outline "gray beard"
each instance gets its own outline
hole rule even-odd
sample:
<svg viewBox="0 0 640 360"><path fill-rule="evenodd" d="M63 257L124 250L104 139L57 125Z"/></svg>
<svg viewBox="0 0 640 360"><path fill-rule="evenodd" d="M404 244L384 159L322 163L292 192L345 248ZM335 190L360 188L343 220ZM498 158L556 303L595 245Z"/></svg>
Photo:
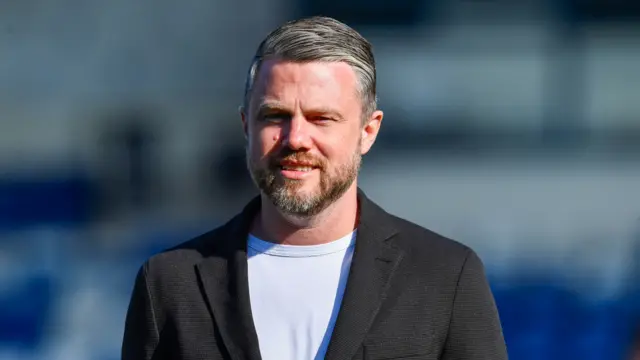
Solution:
<svg viewBox="0 0 640 360"><path fill-rule="evenodd" d="M285 214L306 218L317 215L343 196L357 178L361 163L361 157L359 153L355 153L350 162L342 166L333 174L327 174L324 169L320 169L320 182L315 192L311 194L300 195L296 194L301 185L299 181L287 179L280 179L284 182L279 182L276 173L279 169L261 167L252 160L247 150L247 165L252 178L258 189L267 196L278 210Z"/></svg>

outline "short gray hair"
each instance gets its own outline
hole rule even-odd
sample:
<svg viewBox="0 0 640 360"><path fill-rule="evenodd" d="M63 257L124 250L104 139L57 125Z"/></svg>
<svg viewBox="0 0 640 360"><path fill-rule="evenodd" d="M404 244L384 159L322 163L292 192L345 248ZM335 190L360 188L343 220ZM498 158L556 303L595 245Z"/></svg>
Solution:
<svg viewBox="0 0 640 360"><path fill-rule="evenodd" d="M363 120L377 109L376 82L376 67L371 44L362 35L342 22L329 17L315 16L287 22L271 32L260 44L253 59L246 79L244 97L244 105L245 111L249 110L251 94L257 75L263 62L268 59L276 59L295 62L311 62L315 61L338 62L344 62L350 65L354 70L358 79L358 89L362 102Z"/></svg>

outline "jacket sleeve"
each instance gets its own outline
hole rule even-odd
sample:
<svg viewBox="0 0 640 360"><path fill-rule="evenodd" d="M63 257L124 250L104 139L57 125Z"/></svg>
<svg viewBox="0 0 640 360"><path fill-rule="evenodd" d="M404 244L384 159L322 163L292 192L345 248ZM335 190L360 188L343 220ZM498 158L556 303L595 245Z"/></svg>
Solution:
<svg viewBox="0 0 640 360"><path fill-rule="evenodd" d="M126 317L124 333L121 354L121 360L151 360L153 356L159 341L159 333L156 316L152 299L149 290L147 282L147 270L146 265L140 268L137 274Z"/></svg>
<svg viewBox="0 0 640 360"><path fill-rule="evenodd" d="M487 280L482 262L474 251L469 250L460 274L453 303L449 330L441 360L504 360L508 358L503 334L495 301Z"/></svg>

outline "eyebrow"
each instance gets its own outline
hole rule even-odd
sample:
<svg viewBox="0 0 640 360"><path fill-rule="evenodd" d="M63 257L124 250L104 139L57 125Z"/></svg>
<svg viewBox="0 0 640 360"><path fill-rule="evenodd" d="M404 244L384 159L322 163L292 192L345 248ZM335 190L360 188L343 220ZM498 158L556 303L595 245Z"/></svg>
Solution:
<svg viewBox="0 0 640 360"><path fill-rule="evenodd" d="M281 112L285 112L289 113L290 111L286 109L286 107L281 104L277 102L274 102L270 101L268 102L264 102L259 105L257 109L257 114L263 114L265 113L278 111Z"/></svg>
<svg viewBox="0 0 640 360"><path fill-rule="evenodd" d="M282 104L278 102L271 101L267 101L260 104L257 109L257 114L262 115L266 113L272 112L276 112L291 113L291 111L287 109L287 107ZM327 107L317 107L306 110L305 113L309 114L322 114L330 116L338 120L343 120L343 118L337 110Z"/></svg>

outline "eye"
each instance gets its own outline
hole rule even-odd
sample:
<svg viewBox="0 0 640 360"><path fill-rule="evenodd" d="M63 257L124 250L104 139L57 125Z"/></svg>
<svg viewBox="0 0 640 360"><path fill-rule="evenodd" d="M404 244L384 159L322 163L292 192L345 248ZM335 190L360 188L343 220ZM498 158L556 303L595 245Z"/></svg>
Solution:
<svg viewBox="0 0 640 360"><path fill-rule="evenodd" d="M273 113L271 114L266 114L261 116L261 120L265 122L274 123L280 123L289 119L289 115L285 114Z"/></svg>
<svg viewBox="0 0 640 360"><path fill-rule="evenodd" d="M330 117L326 116L315 116L310 118L310 120L316 123L327 123L332 121L334 120Z"/></svg>

